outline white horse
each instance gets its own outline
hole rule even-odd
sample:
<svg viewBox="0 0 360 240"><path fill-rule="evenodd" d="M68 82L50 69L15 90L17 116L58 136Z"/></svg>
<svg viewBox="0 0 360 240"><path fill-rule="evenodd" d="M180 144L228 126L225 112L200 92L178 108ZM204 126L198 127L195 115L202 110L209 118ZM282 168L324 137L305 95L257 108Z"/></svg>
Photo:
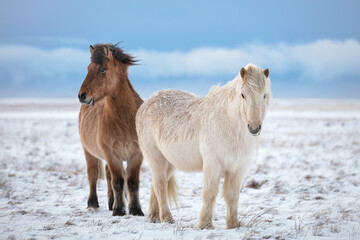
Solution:
<svg viewBox="0 0 360 240"><path fill-rule="evenodd" d="M201 98L179 90L165 90L156 93L141 105L136 116L136 125L139 143L144 156L148 163L152 176L149 216L150 222L174 222L168 206L168 196L177 199L176 184L173 174L175 168L185 171L203 171L203 204L200 216L199 228L213 228L212 219L214 202L218 193L220 178L225 175L223 194L227 207L226 228L239 228L238 211L238 202L241 185L251 160L251 156L256 146L261 129L262 122L271 97L269 70L264 70L252 64L248 64L245 68L241 68L240 73L231 81L222 87L216 87L206 96Z"/></svg>

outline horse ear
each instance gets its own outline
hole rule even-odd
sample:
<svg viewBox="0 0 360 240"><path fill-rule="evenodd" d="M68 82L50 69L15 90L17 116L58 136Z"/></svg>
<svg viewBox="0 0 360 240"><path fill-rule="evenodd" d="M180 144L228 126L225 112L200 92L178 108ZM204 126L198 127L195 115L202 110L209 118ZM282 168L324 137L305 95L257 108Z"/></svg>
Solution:
<svg viewBox="0 0 360 240"><path fill-rule="evenodd" d="M269 69L267 67L263 72L266 77L270 76L269 75Z"/></svg>
<svg viewBox="0 0 360 240"><path fill-rule="evenodd" d="M89 47L91 54L92 56L94 49L94 48L91 44Z"/></svg>
<svg viewBox="0 0 360 240"><path fill-rule="evenodd" d="M243 66L240 71L240 74L243 79L244 79L244 77L247 71L246 70Z"/></svg>

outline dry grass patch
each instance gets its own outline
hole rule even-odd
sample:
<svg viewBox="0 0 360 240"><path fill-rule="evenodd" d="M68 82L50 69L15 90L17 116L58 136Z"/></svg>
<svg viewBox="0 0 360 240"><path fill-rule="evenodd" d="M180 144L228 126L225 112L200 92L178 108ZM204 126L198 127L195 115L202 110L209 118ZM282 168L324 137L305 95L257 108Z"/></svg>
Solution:
<svg viewBox="0 0 360 240"><path fill-rule="evenodd" d="M0 196L6 198L11 198L14 192L14 190L10 181L3 173L0 173Z"/></svg>

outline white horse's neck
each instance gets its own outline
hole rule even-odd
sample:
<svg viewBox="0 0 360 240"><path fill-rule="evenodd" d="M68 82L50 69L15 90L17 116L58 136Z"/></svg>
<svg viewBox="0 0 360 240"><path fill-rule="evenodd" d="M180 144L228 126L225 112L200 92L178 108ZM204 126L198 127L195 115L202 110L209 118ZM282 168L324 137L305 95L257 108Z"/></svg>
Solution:
<svg viewBox="0 0 360 240"><path fill-rule="evenodd" d="M238 79L234 79L223 86L214 88L207 96L203 98L204 104L207 106L202 114L207 116L206 123L217 125L213 129L218 132L214 133L225 138L223 142L230 142L233 146L224 146L225 148L229 147L233 149L240 147L245 155L250 156L257 144L258 140L258 136L251 136L248 131L247 124L243 118L240 111L242 102L241 101L241 93L236 92L240 90Z"/></svg>
<svg viewBox="0 0 360 240"><path fill-rule="evenodd" d="M210 105L215 115L217 115L220 113L226 113L228 121L232 124L234 128L245 127L246 125L241 115L240 108L241 101L240 96L236 91L241 88L238 85L239 83L237 78L236 78L221 87L215 87L208 95L204 97L204 102Z"/></svg>

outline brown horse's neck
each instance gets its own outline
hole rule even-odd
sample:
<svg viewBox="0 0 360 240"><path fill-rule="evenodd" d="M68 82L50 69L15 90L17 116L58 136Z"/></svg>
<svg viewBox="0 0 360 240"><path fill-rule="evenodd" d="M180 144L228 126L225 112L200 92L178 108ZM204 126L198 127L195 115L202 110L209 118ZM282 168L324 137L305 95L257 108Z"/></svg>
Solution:
<svg viewBox="0 0 360 240"><path fill-rule="evenodd" d="M119 76L118 83L113 90L109 93L109 97L110 97L116 102L121 105L125 104L129 104L131 102L135 103L139 108L143 101L139 95L135 90L132 85L128 77L127 72L126 70L122 69L120 69L121 72Z"/></svg>
<svg viewBox="0 0 360 240"><path fill-rule="evenodd" d="M119 75L118 83L108 95L105 99L104 109L107 114L104 115L111 118L120 119L124 122L128 122L131 125L135 124L135 120L136 112L143 102L141 98L135 90L130 82L126 71L121 71Z"/></svg>

